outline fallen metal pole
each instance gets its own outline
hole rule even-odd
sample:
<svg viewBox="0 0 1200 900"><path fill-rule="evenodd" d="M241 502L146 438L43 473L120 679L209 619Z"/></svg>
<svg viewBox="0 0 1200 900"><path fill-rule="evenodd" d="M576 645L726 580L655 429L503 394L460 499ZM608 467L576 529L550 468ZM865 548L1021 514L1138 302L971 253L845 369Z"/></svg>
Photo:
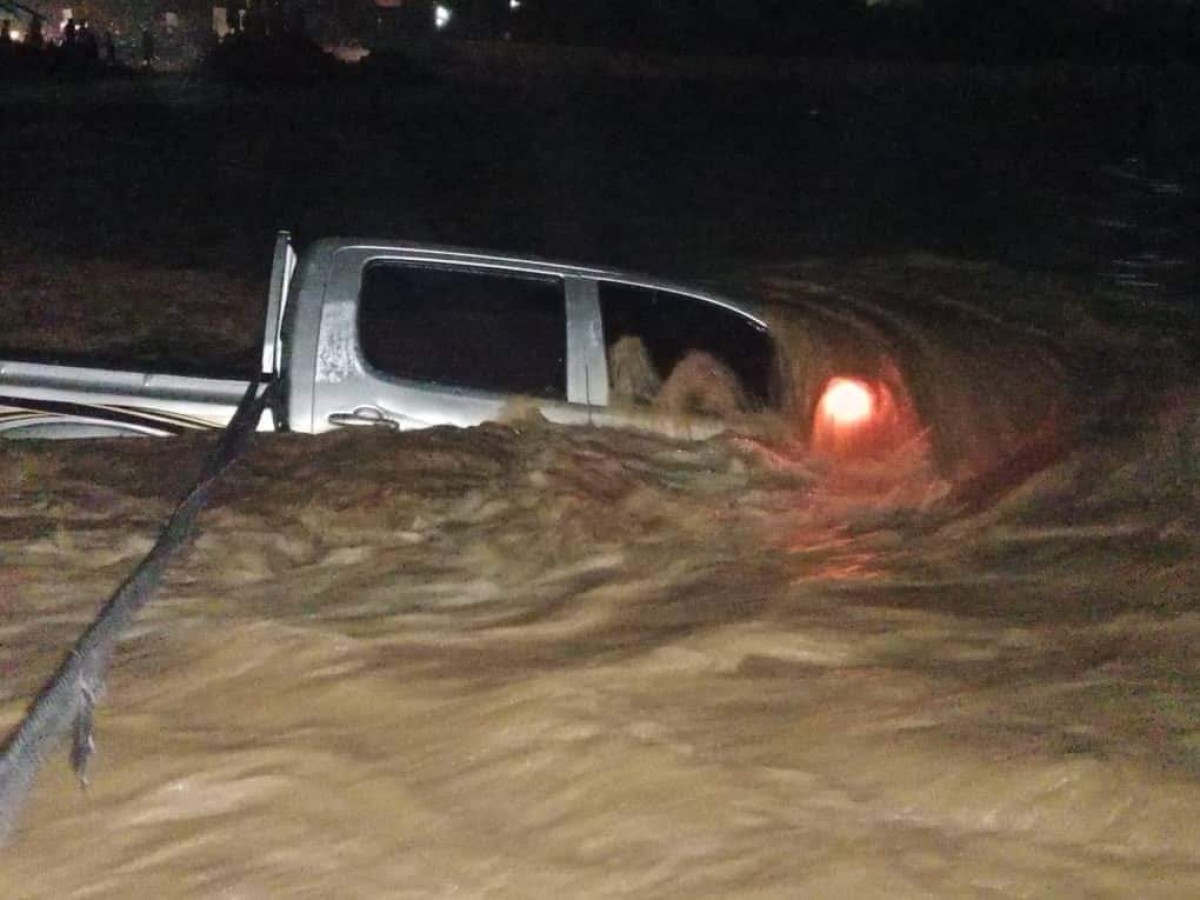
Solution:
<svg viewBox="0 0 1200 900"><path fill-rule="evenodd" d="M206 459L198 479L172 513L152 549L113 594L32 703L21 721L0 746L0 845L15 829L19 813L41 766L69 732L72 736L71 764L83 784L87 785L87 765L94 747L92 728L94 706L103 693L105 670L120 637L155 592L171 560L190 538L197 515L206 503L219 476L242 453L276 389L277 381L255 381L249 386L222 437Z"/></svg>

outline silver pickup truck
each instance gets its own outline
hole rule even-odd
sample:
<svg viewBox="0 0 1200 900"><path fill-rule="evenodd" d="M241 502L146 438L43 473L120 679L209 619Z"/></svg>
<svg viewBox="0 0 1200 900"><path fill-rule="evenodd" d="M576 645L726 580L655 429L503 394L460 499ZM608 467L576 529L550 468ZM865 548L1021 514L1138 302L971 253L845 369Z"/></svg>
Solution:
<svg viewBox="0 0 1200 900"><path fill-rule="evenodd" d="M515 404L531 404L552 422L666 428L686 420L686 434L700 437L720 429L726 413L766 410L778 403L774 342L763 314L752 307L699 289L618 271L419 244L350 239L321 239L299 254L285 231L277 239L266 312L261 361L263 376L282 380L279 398L258 429L315 433L353 424L406 430L444 424L469 426L500 417ZM0 359L0 438L64 438L171 434L226 426L248 381Z"/></svg>

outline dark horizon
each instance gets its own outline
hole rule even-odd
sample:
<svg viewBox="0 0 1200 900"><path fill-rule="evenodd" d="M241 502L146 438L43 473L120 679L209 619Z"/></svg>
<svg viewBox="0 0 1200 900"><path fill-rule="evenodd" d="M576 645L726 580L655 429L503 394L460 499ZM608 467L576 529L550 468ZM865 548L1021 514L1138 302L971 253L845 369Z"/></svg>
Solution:
<svg viewBox="0 0 1200 900"><path fill-rule="evenodd" d="M209 2L152 3L147 0L102 0L86 7L95 32L110 32L127 46L147 29L162 43L161 52L174 43L189 44L199 53L226 33L225 18L236 28L251 21L264 31L303 31L320 46L354 41L371 50L395 50L431 38L525 42L660 53L786 56L832 56L1008 64L1052 59L1153 63L1200 61L1200 5L1190 0L1067 0L1052 7L1034 0L1015 0L1001 4L988 0L815 0L802 4L757 0L725 5L712 0L316 0L220 0ZM20 0L0 0L0 14L24 37L32 14L41 13L47 42L61 41L60 9Z"/></svg>

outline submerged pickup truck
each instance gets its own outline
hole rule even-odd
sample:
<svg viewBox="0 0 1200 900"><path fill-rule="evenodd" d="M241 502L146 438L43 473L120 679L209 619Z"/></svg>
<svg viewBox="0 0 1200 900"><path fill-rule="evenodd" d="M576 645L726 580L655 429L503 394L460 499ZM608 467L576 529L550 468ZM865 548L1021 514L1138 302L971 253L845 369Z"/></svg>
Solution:
<svg viewBox="0 0 1200 900"><path fill-rule="evenodd" d="M531 404L550 421L653 428L686 419L686 434L703 437L720 429L727 413L766 410L778 404L776 349L765 315L753 306L695 288L619 271L420 244L336 238L318 240L299 253L286 231L277 237L265 317L261 362L263 377L281 381L276 401L259 422L258 429L316 433L353 424L402 430L441 425L467 426L502 417L513 403ZM177 434L188 430L224 428L249 381L16 360L0 361L0 438L66 438Z"/></svg>

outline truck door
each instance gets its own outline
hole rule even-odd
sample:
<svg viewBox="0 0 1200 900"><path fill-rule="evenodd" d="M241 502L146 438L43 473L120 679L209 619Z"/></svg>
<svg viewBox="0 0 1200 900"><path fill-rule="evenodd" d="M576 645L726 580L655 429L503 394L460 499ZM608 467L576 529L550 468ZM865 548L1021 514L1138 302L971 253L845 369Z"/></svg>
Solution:
<svg viewBox="0 0 1200 900"><path fill-rule="evenodd" d="M261 374L265 377L273 377L279 374L281 362L281 330L290 282L296 266L296 257L288 231L279 231L276 239L271 273L262 344Z"/></svg>
<svg viewBox="0 0 1200 900"><path fill-rule="evenodd" d="M314 419L328 425L374 424L407 429L444 424L468 426L502 417L508 404L533 404L550 420L568 422L587 421L588 373L602 390L602 355L597 366L580 365L582 353L590 344L579 339L579 332L598 331L598 314L577 280L551 272L519 270L481 260L454 262L405 258L372 258L360 266L354 326L357 364L346 368L322 365L320 360L345 354L318 351L318 387ZM346 317L327 302L322 331L332 336ZM593 352L603 353L598 339Z"/></svg>

